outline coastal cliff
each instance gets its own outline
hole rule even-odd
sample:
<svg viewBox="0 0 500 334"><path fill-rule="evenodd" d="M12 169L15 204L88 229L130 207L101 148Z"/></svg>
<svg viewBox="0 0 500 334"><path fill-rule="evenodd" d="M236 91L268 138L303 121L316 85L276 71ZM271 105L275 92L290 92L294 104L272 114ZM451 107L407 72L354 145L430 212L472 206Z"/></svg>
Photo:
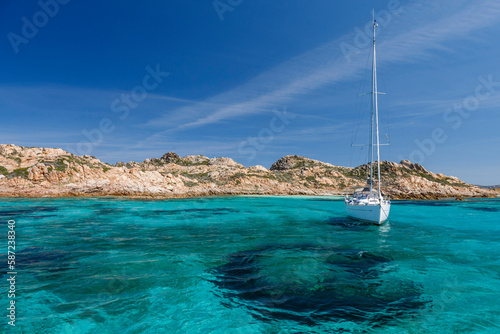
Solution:
<svg viewBox="0 0 500 334"><path fill-rule="evenodd" d="M347 188L365 184L370 166L364 165L354 168L338 166L299 156L286 156L278 160L268 169L262 166L245 167L229 158L209 158L202 155L181 157L171 151L160 158L147 159L143 162L118 163L114 165L105 163L94 157L88 156L78 156L57 148L24 147L13 145L0 145L0 196L7 197L103 196L174 197L251 194L268 195L336 195L343 194ZM432 199L446 197L493 197L499 192L464 183L455 177L432 173L420 165L405 160L398 163L381 161L381 170L385 193L396 199Z"/></svg>

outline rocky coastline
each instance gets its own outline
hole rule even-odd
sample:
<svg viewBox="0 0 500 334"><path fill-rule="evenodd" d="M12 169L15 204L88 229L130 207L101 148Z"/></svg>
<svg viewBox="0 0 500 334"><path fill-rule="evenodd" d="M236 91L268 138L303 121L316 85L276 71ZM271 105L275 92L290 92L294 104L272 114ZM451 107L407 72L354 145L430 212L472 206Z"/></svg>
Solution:
<svg viewBox="0 0 500 334"><path fill-rule="evenodd" d="M347 188L365 184L369 166L365 165L354 168L337 166L304 157L288 155L278 160L268 169L262 166L245 167L229 158L209 158L202 155L181 157L171 151L160 158L147 159L142 162L119 163L111 165L91 156L78 156L58 148L28 147L1 144L0 149L0 197L59 197L90 196L121 196L147 198L180 198L198 196L231 195L343 195ZM463 182L455 177L432 173L420 165L405 160L398 163L383 161L381 167L385 193L395 199L423 199L485 197L496 197L500 191L493 189L486 189Z"/></svg>

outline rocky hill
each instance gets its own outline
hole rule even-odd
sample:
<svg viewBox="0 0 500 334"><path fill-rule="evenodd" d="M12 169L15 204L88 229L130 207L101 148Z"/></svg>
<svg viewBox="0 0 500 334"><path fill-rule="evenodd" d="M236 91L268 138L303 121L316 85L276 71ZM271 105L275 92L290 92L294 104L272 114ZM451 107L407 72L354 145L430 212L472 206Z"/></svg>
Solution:
<svg viewBox="0 0 500 334"><path fill-rule="evenodd" d="M368 164L353 168L341 167L299 156L285 156L274 163L269 170L262 166L245 167L229 158L209 158L202 155L181 157L171 151L160 158L147 159L143 162L132 162L110 165L90 156L78 156L57 148L24 147L13 145L0 145L0 196L9 197L78 196L104 196L181 197L215 195L259 194L288 195L328 195L343 194L348 187L365 184L369 170ZM381 167L385 192L395 198L407 198L428 199L444 197L484 197L495 196L498 192L467 184L454 177L429 172L422 166L405 160L400 163L382 162Z"/></svg>

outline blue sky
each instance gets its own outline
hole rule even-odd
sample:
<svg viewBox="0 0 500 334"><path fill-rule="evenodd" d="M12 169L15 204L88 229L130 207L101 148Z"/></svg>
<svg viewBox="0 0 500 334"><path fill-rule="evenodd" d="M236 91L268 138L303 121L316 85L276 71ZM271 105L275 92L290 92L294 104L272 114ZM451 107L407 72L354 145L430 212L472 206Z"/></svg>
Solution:
<svg viewBox="0 0 500 334"><path fill-rule="evenodd" d="M355 166L366 162L366 149L350 145L366 143L367 100L357 94L369 91L370 41L364 27L370 24L372 7L381 24L377 32L379 89L387 94L380 97L380 118L383 143L389 138L391 145L382 147L382 160L397 161L408 159L420 163L429 170L455 176L475 184L500 184L500 109L500 42L500 2L491 0L472 1L313 1L214 0L180 1L117 1L43 0L1 3L0 84L0 142L28 146L60 147L76 154L91 154L106 162L140 161L174 151L181 155L195 154L230 157L247 166L259 164L268 167L283 155L296 154L343 166Z"/></svg>

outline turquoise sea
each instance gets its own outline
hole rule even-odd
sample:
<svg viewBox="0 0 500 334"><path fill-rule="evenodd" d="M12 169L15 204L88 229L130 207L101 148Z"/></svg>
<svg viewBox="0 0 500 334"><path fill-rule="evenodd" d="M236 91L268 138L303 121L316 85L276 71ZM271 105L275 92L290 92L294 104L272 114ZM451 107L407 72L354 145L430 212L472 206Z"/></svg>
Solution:
<svg viewBox="0 0 500 334"><path fill-rule="evenodd" d="M2 244L2 333L305 333L500 333L500 199L487 199L464 201L393 201L390 221L379 227L350 220L345 217L343 201L322 197L252 197L238 196L167 200L140 200L108 198L28 199L1 199L0 206ZM7 247L9 219L15 221L16 327L8 325Z"/></svg>

